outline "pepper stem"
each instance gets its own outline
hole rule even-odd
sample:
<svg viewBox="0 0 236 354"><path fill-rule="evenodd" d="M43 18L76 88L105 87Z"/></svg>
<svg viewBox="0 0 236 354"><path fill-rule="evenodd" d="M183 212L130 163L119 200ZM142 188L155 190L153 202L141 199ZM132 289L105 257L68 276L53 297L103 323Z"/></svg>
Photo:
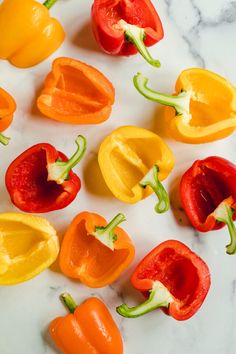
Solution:
<svg viewBox="0 0 236 354"><path fill-rule="evenodd" d="M6 135L4 135L0 133L0 143L6 146L7 145L9 144L10 138L5 136Z"/></svg>
<svg viewBox="0 0 236 354"><path fill-rule="evenodd" d="M187 91L183 91L177 95L176 96L164 94L154 91L147 87L147 82L148 84L149 79L145 77L140 73L138 73L133 77L133 82L135 87L140 93L141 94L148 99L159 103L165 105L175 108L176 112L177 115L184 114L189 114L190 104L191 92Z"/></svg>
<svg viewBox="0 0 236 354"><path fill-rule="evenodd" d="M42 4L48 9L49 9L59 0L47 0Z"/></svg>
<svg viewBox="0 0 236 354"><path fill-rule="evenodd" d="M236 253L236 228L233 222L233 212L229 204L225 201L221 202L214 212L214 215L217 221L223 222L227 225L231 240L230 245L229 243L226 247L226 253L231 255Z"/></svg>
<svg viewBox="0 0 236 354"><path fill-rule="evenodd" d="M70 313L74 313L74 312L77 307L77 305L72 297L69 293L64 293L60 295L60 298L61 300L69 311Z"/></svg>
<svg viewBox="0 0 236 354"><path fill-rule="evenodd" d="M121 213L117 214L108 225L104 227L100 226L96 226L95 229L96 230L92 233L90 234L93 236L103 244L109 248L113 251L114 251L114 244L117 239L117 237L114 232L115 228L122 222L126 221L126 220L125 216Z"/></svg>
<svg viewBox="0 0 236 354"><path fill-rule="evenodd" d="M116 310L121 316L126 317L133 318L141 316L153 310L162 307L166 307L166 309L173 300L172 296L165 286L160 282L156 281L154 284L153 288L151 289L149 298L146 301L139 305L134 307L130 308L125 304L123 304L117 307Z"/></svg>
<svg viewBox="0 0 236 354"><path fill-rule="evenodd" d="M153 190L157 196L159 200L155 207L155 211L158 213L162 213L166 212L169 208L170 204L168 195L165 189L162 184L159 180L158 177L159 167L155 164L153 167L147 174L140 182L139 184L142 188L146 188L146 186L150 186Z"/></svg>
<svg viewBox="0 0 236 354"><path fill-rule="evenodd" d="M68 179L68 176L71 169L80 162L85 153L87 145L86 140L82 135L80 135L76 138L75 143L76 143L78 147L75 153L69 160L65 162L61 161L57 161L54 163L50 164L47 166L48 172L48 181L56 181L57 184L61 184L66 180Z"/></svg>
<svg viewBox="0 0 236 354"><path fill-rule="evenodd" d="M125 32L125 39L130 42L136 47L139 52L148 63L155 67L160 67L161 65L159 60L152 58L152 57L144 43L145 35L144 29L134 25L130 24L123 20L119 20L119 25Z"/></svg>

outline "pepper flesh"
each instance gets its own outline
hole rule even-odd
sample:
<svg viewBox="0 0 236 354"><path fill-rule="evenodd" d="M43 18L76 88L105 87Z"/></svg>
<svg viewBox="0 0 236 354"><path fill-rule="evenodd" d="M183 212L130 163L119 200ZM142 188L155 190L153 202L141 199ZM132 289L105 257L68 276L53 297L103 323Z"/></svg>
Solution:
<svg viewBox="0 0 236 354"><path fill-rule="evenodd" d="M43 213L64 208L74 200L81 187L81 183L79 177L71 169L80 161L84 154L86 149L86 139L82 136L78 136L75 143L78 145L76 153L69 159L62 153L57 151L52 145L44 143L35 145L28 149L16 158L10 165L7 170L5 178L6 186L14 205L20 209L27 212Z"/></svg>
<svg viewBox="0 0 236 354"><path fill-rule="evenodd" d="M111 113L111 108L114 102L115 91L111 83L103 74L93 67L74 59L61 57L56 59L52 65L52 70L46 78L44 88L37 100L37 107L44 115L52 119L66 123L75 124L95 124L100 123L108 119Z"/></svg>
<svg viewBox="0 0 236 354"><path fill-rule="evenodd" d="M59 252L59 244L57 235L55 230L49 222L44 218L37 216L29 215L18 213L0 213L0 285L12 285L29 280L43 271L55 261Z"/></svg>
<svg viewBox="0 0 236 354"><path fill-rule="evenodd" d="M160 190L158 183L167 177L171 171L174 165L174 156L168 147L159 136L150 131L134 126L124 126L115 130L105 138L99 149L98 160L102 174L107 185L115 197L127 203L135 203L149 196L154 190L158 195L158 189ZM168 209L167 195L165 192L164 201L165 206L163 211ZM151 171L153 177L149 175ZM153 189L153 183L155 183L155 187ZM157 183L157 175L158 173L158 181Z"/></svg>
<svg viewBox="0 0 236 354"><path fill-rule="evenodd" d="M46 6L51 1L45 1L45 6L34 0L4 0L0 7L0 31L1 35L0 50L0 59L7 59L14 65L21 68L30 67L39 63L49 56L60 46L63 41L65 36L63 28L57 20L49 17L49 13Z"/></svg>
<svg viewBox="0 0 236 354"><path fill-rule="evenodd" d="M160 308L177 320L186 320L193 316L198 310L202 304L208 292L210 285L210 275L209 270L206 264L200 257L190 250L187 246L180 242L175 240L169 240L162 243L151 251L138 265L132 275L131 280L132 286L142 292L147 299L144 303L133 308L129 308L126 304L121 305L117 308L117 312L124 317L138 317L155 309Z"/></svg>
<svg viewBox="0 0 236 354"><path fill-rule="evenodd" d="M89 287L96 288L105 286L114 282L120 275L131 263L135 254L135 249L127 233L116 225L125 220L123 215L119 214L113 219L111 223L107 224L106 220L98 214L86 212L82 212L76 216L70 225L66 233L62 243L59 259L60 267L62 271L65 275L79 280Z"/></svg>
<svg viewBox="0 0 236 354"><path fill-rule="evenodd" d="M124 0L94 0L92 8L92 22L94 35L99 45L106 53L114 55L124 55L126 56L136 54L138 50L146 61L152 65L158 67L160 66L160 62L152 58L146 47L152 46L163 38L164 34L162 25L159 17L151 1L149 0L138 0L134 1Z"/></svg>
<svg viewBox="0 0 236 354"><path fill-rule="evenodd" d="M50 334L57 347L65 354L109 354L114 353L119 354L123 354L123 344L121 335L118 328L109 311L103 302L97 298L93 297L88 299L77 307L74 301L69 294L62 294L61 297L63 301L70 311L71 313L64 317L59 317L53 320L50 325Z"/></svg>
<svg viewBox="0 0 236 354"><path fill-rule="evenodd" d="M218 229L227 224L231 238L230 244L226 246L227 254L236 254L236 231L232 220L236 218L235 209L236 211L236 188L235 184L236 174L236 166L229 161L220 157L212 156L205 159L195 161L193 165L182 175L180 186L180 195L182 204L186 214L194 228L201 232L205 232Z"/></svg>
<svg viewBox="0 0 236 354"><path fill-rule="evenodd" d="M7 129L10 124L11 124L13 117L13 115L16 109L16 104L12 96L7 92L4 89L0 88L0 132L1 132ZM7 145L9 142L10 138L8 138L2 134L0 133L0 141L3 145Z"/></svg>
<svg viewBox="0 0 236 354"><path fill-rule="evenodd" d="M205 143L223 138L233 133L236 127L236 90L234 86L225 79L218 75L205 69L201 69L191 68L183 71L179 76L176 83L176 92L173 96L160 93L149 89L147 85L148 79L144 77L139 73L134 78L134 84L138 91L144 96L149 99L168 106L166 109L166 127L170 135L175 139L182 142L194 144Z"/></svg>

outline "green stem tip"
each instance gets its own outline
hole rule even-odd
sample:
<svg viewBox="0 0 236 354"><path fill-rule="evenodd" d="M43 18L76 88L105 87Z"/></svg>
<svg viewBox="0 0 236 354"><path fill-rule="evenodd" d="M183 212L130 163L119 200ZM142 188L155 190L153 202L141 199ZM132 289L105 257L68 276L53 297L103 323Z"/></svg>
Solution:
<svg viewBox="0 0 236 354"><path fill-rule="evenodd" d="M133 82L135 87L139 92L141 94L146 98L164 105L170 106L176 109L176 115L185 114L189 115L190 105L191 92L182 91L182 92L175 96L171 95L164 94L150 89L147 86L149 80L140 73L138 73L133 77Z"/></svg>
<svg viewBox="0 0 236 354"><path fill-rule="evenodd" d="M70 313L74 313L74 312L77 307L77 305L72 297L69 293L64 293L60 295L60 298L63 303L69 311Z"/></svg>
<svg viewBox="0 0 236 354"><path fill-rule="evenodd" d="M93 236L103 244L107 247L114 251L114 243L116 242L117 238L117 237L114 232L115 228L122 222L126 221L125 217L122 213L118 213L112 220L108 225L104 227L102 226L97 226L96 225L95 230L91 235Z"/></svg>
<svg viewBox="0 0 236 354"><path fill-rule="evenodd" d="M9 144L10 138L5 136L6 135L4 135L0 133L0 143L6 146L7 145Z"/></svg>
<svg viewBox="0 0 236 354"><path fill-rule="evenodd" d="M156 164L153 167L147 174L140 182L139 185L143 188L147 188L145 187L150 186L153 190L157 196L159 201L158 202L155 207L155 211L158 213L163 213L169 210L170 203L168 194L165 189L161 182L160 182L158 178L159 168Z"/></svg>
<svg viewBox="0 0 236 354"><path fill-rule="evenodd" d="M151 65L155 67L160 67L161 65L159 60L155 59L152 57L144 43L145 35L144 29L134 25L130 24L123 20L119 20L119 25L125 32L125 38L127 41L132 43L147 62Z"/></svg>
<svg viewBox="0 0 236 354"><path fill-rule="evenodd" d="M214 212L214 216L219 222L223 222L227 225L231 240L230 245L229 243L226 247L226 253L232 255L232 254L236 254L236 228L233 221L233 211L229 204L225 201L221 202Z"/></svg>
<svg viewBox="0 0 236 354"><path fill-rule="evenodd" d="M87 145L86 139L81 135L80 135L76 138L75 142L77 145L77 149L73 156L67 161L66 162L62 161L59 160L54 163L50 164L47 166L48 172L48 181L56 181L57 184L61 184L66 180L68 179L68 176L71 169L80 162L85 153Z"/></svg>
<svg viewBox="0 0 236 354"><path fill-rule="evenodd" d="M120 315L124 317L133 318L141 316L153 310L162 307L166 307L166 309L169 305L173 300L173 299L170 293L167 289L161 282L157 281L154 284L153 288L151 289L149 298L146 301L139 305L134 307L130 308L125 304L123 304L117 307L116 310Z"/></svg>
<svg viewBox="0 0 236 354"><path fill-rule="evenodd" d="M48 9L49 9L59 0L47 0L42 4Z"/></svg>

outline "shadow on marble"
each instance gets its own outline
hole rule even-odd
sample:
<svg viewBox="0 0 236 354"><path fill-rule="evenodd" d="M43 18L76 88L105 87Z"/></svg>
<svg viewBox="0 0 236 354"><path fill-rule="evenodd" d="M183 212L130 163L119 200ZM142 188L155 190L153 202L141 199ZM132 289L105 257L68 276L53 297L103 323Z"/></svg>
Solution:
<svg viewBox="0 0 236 354"><path fill-rule="evenodd" d="M169 194L170 198L171 209L178 225L185 227L189 227L190 225L190 223L184 211L180 198L179 192L179 188L181 177L182 176L178 176L172 181L170 190Z"/></svg>
<svg viewBox="0 0 236 354"><path fill-rule="evenodd" d="M106 185L100 170L99 165L97 159L97 155L96 153L92 153L88 156L87 157L86 162L83 173L83 177L84 183L88 191L93 194L96 195L108 197L113 197L112 193L110 191Z"/></svg>
<svg viewBox="0 0 236 354"><path fill-rule="evenodd" d="M101 52L101 50L96 42L96 41L93 34L91 26L91 22L90 21L86 23L80 30L72 39L72 43L76 46L80 48L85 49L91 51L97 52Z"/></svg>
<svg viewBox="0 0 236 354"><path fill-rule="evenodd" d="M61 273L62 275L62 273L59 266L59 255L56 260L56 261L48 268L52 271L56 273ZM64 236L67 229L67 227L63 228L62 230L58 231L57 232L58 237L59 241L60 248L61 250L61 244Z"/></svg>
<svg viewBox="0 0 236 354"><path fill-rule="evenodd" d="M15 207L13 203L12 203L9 195L7 191L4 182L4 186L0 187L0 212L16 212L16 211L20 212L20 210ZM9 163L10 165L10 162Z"/></svg>
<svg viewBox="0 0 236 354"><path fill-rule="evenodd" d="M49 323L48 326L47 326L42 330L41 335L44 342L45 340L46 345L52 349L54 354L59 354L62 352L58 350L50 336L49 331Z"/></svg>
<svg viewBox="0 0 236 354"><path fill-rule="evenodd" d="M40 116L40 118L38 119L44 118L46 117L39 111L39 110L36 104L37 100L37 99L41 93L44 87L44 81L46 77L46 74L44 78L43 78L41 83L35 88L35 92L34 99L32 103L32 107L30 112L33 117L31 118L35 119L35 116ZM29 117L31 117L30 114Z"/></svg>
<svg viewBox="0 0 236 354"><path fill-rule="evenodd" d="M141 293L136 289L133 287L130 281L130 278L126 279L121 283L120 283L118 288L116 288L119 296L125 304L126 302L128 306L134 306L135 306L141 303L145 300ZM133 305L131 303L131 299L133 304Z"/></svg>
<svg viewBox="0 0 236 354"><path fill-rule="evenodd" d="M169 138L169 136L166 129L165 109L165 107L163 107L158 104L155 110L154 111L152 119L152 123L150 128L153 132L157 134L162 138Z"/></svg>

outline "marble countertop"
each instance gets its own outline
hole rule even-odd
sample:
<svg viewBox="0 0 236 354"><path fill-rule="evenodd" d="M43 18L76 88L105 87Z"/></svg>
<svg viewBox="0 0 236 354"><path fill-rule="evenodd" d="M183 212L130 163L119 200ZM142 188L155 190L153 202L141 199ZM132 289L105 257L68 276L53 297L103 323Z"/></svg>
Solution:
<svg viewBox="0 0 236 354"><path fill-rule="evenodd" d="M88 138L88 150L85 158L75 170L81 177L83 186L76 200L67 209L44 214L55 226L61 236L72 219L78 212L87 210L99 213L109 220L120 211L126 215L127 221L122 226L130 235L134 241L137 252L135 260L127 272L112 285L102 289L90 289L79 283L70 280L58 272L56 267L47 270L32 280L17 286L0 288L0 354L52 354L58 353L48 335L47 328L50 321L57 316L67 314L57 297L64 291L70 291L78 303L90 296L98 296L107 304L123 335L125 354L214 354L235 354L236 342L236 256L228 256L225 252L225 245L230 241L226 228L218 231L201 234L192 229L180 209L180 204L173 202L179 178L194 160L212 155L217 155L227 158L236 163L236 145L235 134L223 140L203 145L188 145L164 138L176 156L176 165L171 175L164 183L170 193L172 201L172 210L163 215L157 215L151 211L156 200L153 196L135 205L126 205L117 200L110 194L101 177L97 163L97 153L99 145L103 138L116 127L123 125L137 125L151 130L162 135L162 131L158 121L159 106L146 100L137 93L132 84L132 77L138 70L150 77L152 85L162 91L172 93L177 75L184 69L190 67L203 67L214 71L236 84L236 49L235 45L236 25L236 1L228 0L153 0L164 25L165 37L161 42L150 49L153 56L159 58L162 64L161 69L156 70L145 63L141 57L119 58L106 55L99 50L93 38L89 24L91 1L85 0L61 0L51 11L52 15L58 18L64 26L67 36L65 42L55 54L39 65L26 70L18 69L3 61L0 62L0 85L10 92L16 99L18 108L13 123L6 133L13 138L8 148L0 147L1 164L0 175L0 212L17 211L10 201L4 185L4 174L9 164L17 154L34 144L40 142L49 142L68 155L74 151L74 138L79 132ZM210 291L203 305L196 315L187 321L179 322L157 310L138 319L125 319L116 314L115 307L125 301L130 305L138 304L142 299L141 295L130 286L129 278L132 271L145 254L162 241L168 239L177 239L185 243L200 255L208 264L211 272L212 284ZM52 60L59 56L70 56L86 62L96 67L109 77L116 89L116 102L109 120L98 126L71 126L57 123L40 115L34 107L35 99L50 68ZM181 226L178 221L179 217L184 220Z"/></svg>

